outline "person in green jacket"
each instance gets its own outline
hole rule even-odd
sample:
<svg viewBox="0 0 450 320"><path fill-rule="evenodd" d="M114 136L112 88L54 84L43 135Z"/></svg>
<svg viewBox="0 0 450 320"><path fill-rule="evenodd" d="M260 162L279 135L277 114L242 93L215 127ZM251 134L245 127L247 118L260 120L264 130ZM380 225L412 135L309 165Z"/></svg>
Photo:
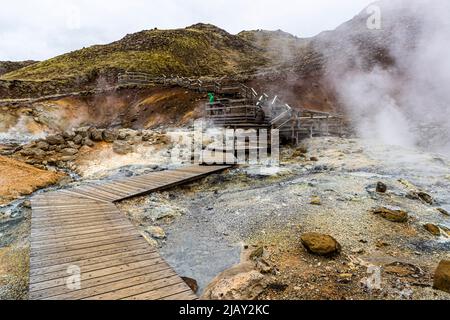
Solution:
<svg viewBox="0 0 450 320"><path fill-rule="evenodd" d="M212 105L215 101L215 97L213 93L208 93L209 101Z"/></svg>

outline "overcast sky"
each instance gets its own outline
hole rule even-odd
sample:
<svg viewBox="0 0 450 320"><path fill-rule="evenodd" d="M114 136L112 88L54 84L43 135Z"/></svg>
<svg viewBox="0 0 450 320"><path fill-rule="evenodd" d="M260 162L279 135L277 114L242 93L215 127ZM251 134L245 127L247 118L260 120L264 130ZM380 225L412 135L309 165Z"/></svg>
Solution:
<svg viewBox="0 0 450 320"><path fill-rule="evenodd" d="M15 0L2 2L0 13L0 60L43 60L70 51L95 44L104 44L120 39L128 33L155 28L165 29L185 27L199 22L212 23L232 33L237 33L243 30L260 29L274 30L281 29L301 37L307 37L315 35L322 31L336 28L340 24L350 19L374 0L208 0L59 0Z"/></svg>

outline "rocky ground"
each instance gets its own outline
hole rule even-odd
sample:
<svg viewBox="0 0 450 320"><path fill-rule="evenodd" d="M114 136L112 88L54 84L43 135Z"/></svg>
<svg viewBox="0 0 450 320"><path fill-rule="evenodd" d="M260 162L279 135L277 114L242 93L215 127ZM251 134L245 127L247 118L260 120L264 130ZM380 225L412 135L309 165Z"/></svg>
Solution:
<svg viewBox="0 0 450 320"><path fill-rule="evenodd" d="M241 167L184 188L124 202L120 207L137 225L160 245L162 254L180 274L196 279L204 298L250 299L449 299L449 295L444 292L432 289L434 273L440 261L449 258L449 234L450 218L446 215L450 203L448 195L450 169L448 160L410 150L363 144L359 141L334 138L318 138L307 141L302 148L284 150L283 163L277 175L269 175L254 167ZM407 162L416 169L408 168Z"/></svg>
<svg viewBox="0 0 450 320"><path fill-rule="evenodd" d="M355 139L327 138L308 139L298 148L285 147L282 151L282 164L279 168L269 169L256 166L241 166L192 184L168 191L125 201L118 205L152 245L159 247L161 253L180 275L196 280L190 282L204 299L450 299L449 295L443 291L433 289L433 277L440 262L449 258L450 164L446 158L413 150L382 146ZM56 188L65 187L91 180L138 174L168 168L171 145L166 135L149 131L117 130L111 131L80 127L73 132L49 137L30 143L16 153L16 157L45 169L63 169L73 173L76 182L66 182ZM31 211L25 197L0 209L3 215L0 221L0 297L5 298L26 298L29 224ZM53 165L43 163L34 155L42 153L43 159L48 159L48 152L59 158L71 145L77 151L66 161L59 160ZM445 275L449 267L443 263L439 287L448 289Z"/></svg>

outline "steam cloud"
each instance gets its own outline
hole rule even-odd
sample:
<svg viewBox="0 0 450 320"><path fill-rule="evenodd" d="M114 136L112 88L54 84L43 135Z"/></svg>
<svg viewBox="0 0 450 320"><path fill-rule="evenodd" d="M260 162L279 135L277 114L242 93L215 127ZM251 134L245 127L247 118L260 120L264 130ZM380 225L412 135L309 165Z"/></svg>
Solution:
<svg viewBox="0 0 450 320"><path fill-rule="evenodd" d="M338 60L340 64L330 60L328 69L335 71L328 77L336 90L340 101L351 117L360 136L388 144L409 147L417 146L426 147L428 151L450 155L450 91L448 87L450 80L450 3L446 0L395 0L374 3L381 8L382 30L369 30L365 24L369 15L364 11L358 16L359 32L369 36L375 48L382 46L387 47L387 52L393 63L372 65L369 69L364 63L368 52L361 53L361 47L355 44L355 26L343 26L341 32L353 32L352 36L345 37L341 41L347 57L351 57L354 65L350 68L342 66L342 60Z"/></svg>

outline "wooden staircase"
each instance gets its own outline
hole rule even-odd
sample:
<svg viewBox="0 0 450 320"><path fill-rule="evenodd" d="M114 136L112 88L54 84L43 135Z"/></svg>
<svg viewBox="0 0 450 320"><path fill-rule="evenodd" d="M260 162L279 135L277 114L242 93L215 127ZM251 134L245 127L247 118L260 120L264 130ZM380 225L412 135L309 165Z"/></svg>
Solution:
<svg viewBox="0 0 450 320"><path fill-rule="evenodd" d="M213 93L216 98L214 102L205 104L205 118L211 121L214 126L233 129L241 129L246 130L253 129L257 130L266 129L269 135L271 130L278 130L282 141L298 144L302 138L318 136L343 135L345 126L342 115L333 114L300 108L293 108L287 104L282 102L278 96L271 98L266 93L258 94L256 90L241 83L224 80L204 80L196 78L190 78L171 75L171 76L152 77L144 73L132 72L127 72L119 75L118 85L141 85L154 84L172 86L178 86L202 93Z"/></svg>

